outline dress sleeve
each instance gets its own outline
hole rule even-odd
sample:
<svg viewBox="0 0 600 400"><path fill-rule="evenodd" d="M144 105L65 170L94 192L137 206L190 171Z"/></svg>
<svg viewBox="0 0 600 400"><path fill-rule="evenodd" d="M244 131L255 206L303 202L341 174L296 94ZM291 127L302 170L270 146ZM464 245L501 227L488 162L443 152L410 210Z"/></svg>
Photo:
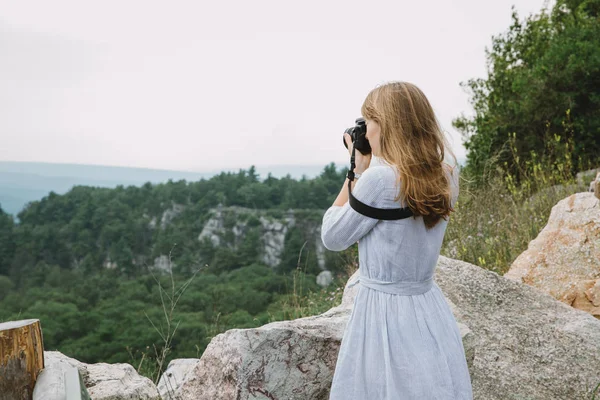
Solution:
<svg viewBox="0 0 600 400"><path fill-rule="evenodd" d="M342 206L332 206L324 213L321 229L321 239L326 249L333 251L341 251L346 249L355 243L369 232L380 220L365 216L359 213L352 208L348 201ZM352 191L353 196L362 202L373 207L381 208L376 204L378 197L383 193L382 180L378 172L375 168L368 168L357 181Z"/></svg>

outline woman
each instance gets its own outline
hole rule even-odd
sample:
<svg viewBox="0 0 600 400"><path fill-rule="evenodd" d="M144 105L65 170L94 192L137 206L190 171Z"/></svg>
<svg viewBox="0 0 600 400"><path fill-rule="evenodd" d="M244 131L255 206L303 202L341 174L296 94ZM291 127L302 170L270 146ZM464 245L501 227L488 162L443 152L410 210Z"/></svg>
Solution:
<svg viewBox="0 0 600 400"><path fill-rule="evenodd" d="M344 184L336 200L323 217L321 235L325 248L334 251L342 251L358 241L360 279L350 284L361 283L341 344L330 393L330 400L413 400L460 400L473 398L470 378L461 337L456 321L442 292L433 279L449 216L458 197L458 165L451 166L445 162L444 154L451 153L429 102L420 89L408 82L392 82L373 89L365 99L361 111L367 125L366 135L373 152L365 157L357 149L355 173L362 175L353 181L352 194L360 201L376 208L391 208L408 207L413 211L413 217L397 220L379 220L359 214L348 204L348 179ZM352 145L350 135L344 134L351 155Z"/></svg>

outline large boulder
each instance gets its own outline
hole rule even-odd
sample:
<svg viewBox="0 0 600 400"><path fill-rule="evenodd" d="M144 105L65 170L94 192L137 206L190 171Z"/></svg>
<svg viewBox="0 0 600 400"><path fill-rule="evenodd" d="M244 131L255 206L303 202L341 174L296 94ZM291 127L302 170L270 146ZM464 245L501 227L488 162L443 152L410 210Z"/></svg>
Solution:
<svg viewBox="0 0 600 400"><path fill-rule="evenodd" d="M474 358L470 371L475 399L568 399L591 398L590 393L600 381L600 321L588 314L556 300L551 296L533 287L503 277L496 273L465 262L440 256L435 279L446 296L456 307L455 316L473 331L475 344Z"/></svg>
<svg viewBox="0 0 600 400"><path fill-rule="evenodd" d="M589 395L594 385L600 383L600 322L588 314L575 309L530 286L513 281L474 265L440 256L435 280L443 291L458 323L462 336L476 399L574 399ZM288 321L274 322L255 329L233 329L214 337L199 361L188 365L184 379L174 391L173 399L327 399L341 338L351 310L358 285L345 290L341 304L320 315Z"/></svg>
<svg viewBox="0 0 600 400"><path fill-rule="evenodd" d="M517 257L504 277L533 286L564 303L587 312L600 318L600 203L593 193L583 192L574 194L560 201L553 207L547 224L536 238L528 244L528 249Z"/></svg>
<svg viewBox="0 0 600 400"><path fill-rule="evenodd" d="M41 385L36 384L34 391L34 400L63 400L61 389L64 389L63 374L70 367L76 367L80 373L91 398L95 400L126 400L130 399L161 400L158 390L150 379L139 375L135 369L129 364L124 363L110 364L105 363L87 364L66 356L57 351L44 351L44 360L45 366L42 373L48 377L41 381Z"/></svg>
<svg viewBox="0 0 600 400"><path fill-rule="evenodd" d="M217 208L210 209L210 217L205 223L201 232L198 237L199 241L209 240L216 247L227 247L234 250L240 246L249 232L259 232L261 242L259 249L261 263L274 268L280 264L285 248L285 241L286 237L292 229L298 229L304 237L313 242L318 265L321 270L326 270L326 250L320 238L320 210L300 210L288 209L279 217L274 217L270 212L236 206L223 207L220 203ZM307 214L311 218L306 218Z"/></svg>
<svg viewBox="0 0 600 400"><path fill-rule="evenodd" d="M247 399L251 398L266 399L327 399L341 338L351 310L343 307L336 307L321 315L288 321L281 321L270 323L256 329L232 329L214 337L204 352L200 360L187 375L187 379L175 391L174 399Z"/></svg>

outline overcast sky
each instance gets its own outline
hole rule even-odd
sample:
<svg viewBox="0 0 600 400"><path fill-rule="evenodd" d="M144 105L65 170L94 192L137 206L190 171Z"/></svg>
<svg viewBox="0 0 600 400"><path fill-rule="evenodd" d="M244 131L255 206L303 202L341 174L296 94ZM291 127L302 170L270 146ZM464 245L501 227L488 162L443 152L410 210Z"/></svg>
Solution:
<svg viewBox="0 0 600 400"><path fill-rule="evenodd" d="M342 0L164 1L0 0L0 161L34 161L142 167L196 171L269 165L346 163L349 159L341 138L344 129L353 125L366 94L377 85L395 79L417 84L429 99L460 160L466 155L459 133L451 125L452 118L473 113L468 95L458 83L486 75L485 47L491 48L491 37L506 31L510 25L511 7L514 3L521 20L542 10L545 0L365 1Z"/></svg>

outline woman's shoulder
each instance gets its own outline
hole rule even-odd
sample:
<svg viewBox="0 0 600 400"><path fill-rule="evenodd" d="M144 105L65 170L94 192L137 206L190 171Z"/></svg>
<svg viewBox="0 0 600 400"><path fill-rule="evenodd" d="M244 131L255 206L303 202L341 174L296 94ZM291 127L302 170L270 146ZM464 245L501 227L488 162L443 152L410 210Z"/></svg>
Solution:
<svg viewBox="0 0 600 400"><path fill-rule="evenodd" d="M384 178L384 173L383 169L379 166L370 165L361 175L360 179L364 182L370 182L370 185L378 185L382 183Z"/></svg>
<svg viewBox="0 0 600 400"><path fill-rule="evenodd" d="M394 167L390 166L380 165L372 165L362 174L361 179L363 179L370 182L370 186L375 187L379 190L385 190L389 188L396 188L398 180L398 175Z"/></svg>
<svg viewBox="0 0 600 400"><path fill-rule="evenodd" d="M386 181L391 181L395 182L398 180L399 174L397 167L380 158L374 156L369 167L365 172L372 171L367 174L371 177L368 179L380 179ZM460 165L451 163L444 160L443 165L444 172L451 176L456 181L460 171Z"/></svg>

